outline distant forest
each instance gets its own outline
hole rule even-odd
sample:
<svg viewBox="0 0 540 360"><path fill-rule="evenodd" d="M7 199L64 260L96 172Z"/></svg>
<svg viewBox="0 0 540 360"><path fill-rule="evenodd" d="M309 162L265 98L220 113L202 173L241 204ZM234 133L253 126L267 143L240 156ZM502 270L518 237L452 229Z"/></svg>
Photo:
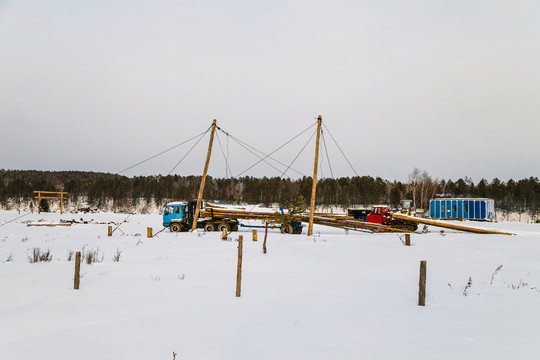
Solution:
<svg viewBox="0 0 540 360"><path fill-rule="evenodd" d="M433 179L427 172L415 169L409 175L407 182L389 181L378 177L364 176L334 178L326 178L318 180L316 204L321 205L335 205L343 207L364 206L375 204L386 204L398 208L401 199L410 199L414 201L416 208L427 210L429 206L429 200L435 197L486 197L494 199L497 209L508 212L528 212L533 216L537 214L540 201L540 182L537 176L526 179L502 181L496 178L489 182L483 179L476 184L468 178L455 180L443 180ZM181 176L177 175L128 177L102 173L71 171L51 172L45 171L0 170L0 205L5 208L9 201L27 201L33 199L33 190L66 191L70 199L84 198L87 206L99 208L106 202L111 200L120 207L132 206L141 200L161 206L167 201L196 199L201 180L201 176ZM282 204L293 201L299 194L308 202L311 196L312 180L310 176L293 180L279 177L261 178L248 177L234 178L217 178L207 177L203 199L230 203L269 204Z"/></svg>

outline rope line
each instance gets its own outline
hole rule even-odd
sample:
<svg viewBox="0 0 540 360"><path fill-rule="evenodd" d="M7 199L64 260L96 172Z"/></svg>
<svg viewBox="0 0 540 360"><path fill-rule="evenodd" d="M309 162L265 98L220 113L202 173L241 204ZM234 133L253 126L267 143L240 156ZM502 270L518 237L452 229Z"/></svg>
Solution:
<svg viewBox="0 0 540 360"><path fill-rule="evenodd" d="M202 139L210 129L207 130L207 131L203 133L197 141L190 149L181 159L173 168L168 174L169 176L180 164Z"/></svg>
<svg viewBox="0 0 540 360"><path fill-rule="evenodd" d="M232 172L230 169L228 161L228 157L226 156L224 151L222 145L221 141L219 137L219 133L217 131L216 133L216 137L217 137L220 148L225 161L225 165L226 177L227 179L229 176L228 174L230 173L232 177Z"/></svg>
<svg viewBox="0 0 540 360"><path fill-rule="evenodd" d="M335 179L334 176L330 160L328 153L328 151L323 131L321 131L322 138L323 142L323 145L325 150L326 156L326 160L327 160L331 175L332 179Z"/></svg>
<svg viewBox="0 0 540 360"><path fill-rule="evenodd" d="M120 226L124 224L131 215L132 215L134 214L129 214L126 218L111 231L111 234L115 232L113 231L119 230L124 234L125 234L120 228Z"/></svg>
<svg viewBox="0 0 540 360"><path fill-rule="evenodd" d="M273 165L271 164L263 158L262 158L248 147L242 143L238 138L237 140L234 136L230 136L232 140L237 142L239 145L243 147L248 151L260 159L273 168L279 172L282 171ZM244 173L245 171L244 172L236 176L237 177L238 177ZM259 160L258 164L260 162Z"/></svg>
<svg viewBox="0 0 540 360"><path fill-rule="evenodd" d="M198 137L207 133L208 131L207 129L206 131L191 138L183 142L165 150L142 161L123 170L115 174L117 174L118 175L137 166L142 164L159 156L184 144L189 142Z"/></svg>
<svg viewBox="0 0 540 360"><path fill-rule="evenodd" d="M238 177L240 176L267 158L269 158L274 161L282 165L282 166L286 166L286 165L275 159L270 156L288 144L292 141L300 136L311 128L315 126L316 122L283 144L267 155L260 151L252 147L252 148L265 156L264 158L259 158L260 160L254 164L249 167L245 170L236 176ZM294 169L290 169L292 170L303 176L307 176L306 175ZM230 137L234 140L233 136Z"/></svg>
<svg viewBox="0 0 540 360"><path fill-rule="evenodd" d="M14 221L30 214L32 213L30 212L27 213L17 217L2 224L0 224L0 226L1 226L5 225Z"/></svg>
<svg viewBox="0 0 540 360"><path fill-rule="evenodd" d="M355 174L359 177L358 173L356 171L350 162L341 148L335 139L332 135L331 133L324 123L323 124L325 128L328 132L334 142L337 146L340 151L344 157Z"/></svg>
<svg viewBox="0 0 540 360"><path fill-rule="evenodd" d="M318 179L321 180L325 178L324 176L324 172L323 165L325 158L324 159L324 154L322 151L322 145L320 145L319 148L319 155L320 157L318 167L320 174L320 176L318 176ZM321 132L320 134L322 139L323 134L323 130L321 127Z"/></svg>
<svg viewBox="0 0 540 360"><path fill-rule="evenodd" d="M287 168L281 175L280 177L284 177L283 176L289 169L301 154L307 146L315 134L316 133L316 129L315 131L311 136L306 143L302 148L298 154L296 156L291 163Z"/></svg>
<svg viewBox="0 0 540 360"><path fill-rule="evenodd" d="M169 228L167 227L163 227L163 229L162 229L156 233L154 234L153 234L152 238L154 237L158 237L157 235L163 231Z"/></svg>

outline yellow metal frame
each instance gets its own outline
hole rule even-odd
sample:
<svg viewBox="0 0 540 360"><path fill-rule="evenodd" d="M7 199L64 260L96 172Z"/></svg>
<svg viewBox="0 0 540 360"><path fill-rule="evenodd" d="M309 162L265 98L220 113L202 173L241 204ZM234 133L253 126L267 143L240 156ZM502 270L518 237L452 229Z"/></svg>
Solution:
<svg viewBox="0 0 540 360"><path fill-rule="evenodd" d="M38 199L38 215L40 212L40 205L41 199L59 199L60 201L60 209L61 215L63 212L63 201L67 199L67 192L62 192L40 191L33 191L35 195L36 193L38 194L33 196L35 197L33 198ZM50 195L52 196L42 196L42 194Z"/></svg>

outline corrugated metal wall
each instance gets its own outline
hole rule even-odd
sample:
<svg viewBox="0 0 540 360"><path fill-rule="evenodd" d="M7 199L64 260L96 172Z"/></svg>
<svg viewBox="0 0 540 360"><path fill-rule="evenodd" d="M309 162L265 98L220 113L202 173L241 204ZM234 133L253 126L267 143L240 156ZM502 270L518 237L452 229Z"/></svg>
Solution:
<svg viewBox="0 0 540 360"><path fill-rule="evenodd" d="M491 199L474 199L476 198L466 199L456 198L454 199L451 198L447 199L434 199L430 201L430 217L434 219L459 219L482 220L490 220L494 218L494 201Z"/></svg>

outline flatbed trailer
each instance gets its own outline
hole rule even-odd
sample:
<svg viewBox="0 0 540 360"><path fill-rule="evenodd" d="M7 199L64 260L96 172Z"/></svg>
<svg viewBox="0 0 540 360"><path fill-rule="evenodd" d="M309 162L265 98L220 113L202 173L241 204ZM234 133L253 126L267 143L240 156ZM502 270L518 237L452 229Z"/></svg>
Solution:
<svg viewBox="0 0 540 360"><path fill-rule="evenodd" d="M394 227L387 225L369 223L351 218L344 215L320 214L313 217L313 224L322 225L356 231L369 232L413 232L413 230ZM269 221L276 221L278 217L276 213L255 211L248 211L219 208L207 208L201 210L201 216L206 217L220 219L237 219ZM294 222L309 222L309 214L299 214L291 217Z"/></svg>

